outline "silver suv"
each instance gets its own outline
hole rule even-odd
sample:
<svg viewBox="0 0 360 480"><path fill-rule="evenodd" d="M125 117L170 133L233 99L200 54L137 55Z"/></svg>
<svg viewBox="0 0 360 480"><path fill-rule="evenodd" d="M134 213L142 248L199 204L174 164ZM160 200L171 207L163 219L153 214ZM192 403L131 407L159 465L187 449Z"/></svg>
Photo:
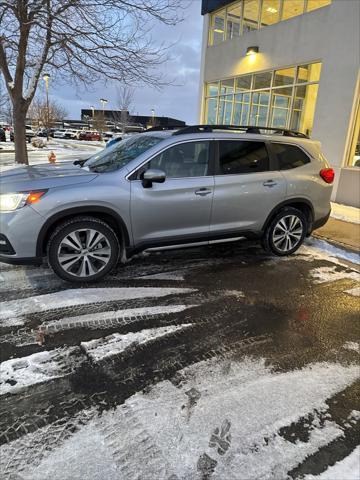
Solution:
<svg viewBox="0 0 360 480"><path fill-rule="evenodd" d="M298 133L286 130L253 127L191 126L179 130L151 131L133 136L83 161L78 161L73 164L22 166L2 173L0 203L1 216L0 235L0 261L17 264L40 264L45 256L57 275L65 280L74 282L95 281L106 275L119 261L137 252L152 248L208 244L242 238L260 239L266 251L282 256L294 253L313 230L325 224L330 214L330 199L334 174L320 150L320 144Z"/></svg>

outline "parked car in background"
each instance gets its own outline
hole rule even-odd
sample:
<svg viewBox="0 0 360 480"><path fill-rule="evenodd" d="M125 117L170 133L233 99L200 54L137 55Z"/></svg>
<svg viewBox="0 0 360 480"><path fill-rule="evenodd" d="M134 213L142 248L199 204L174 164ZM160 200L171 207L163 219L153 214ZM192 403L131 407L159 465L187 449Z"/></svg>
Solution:
<svg viewBox="0 0 360 480"><path fill-rule="evenodd" d="M321 151L320 144L299 133L289 130L253 127L205 126L188 127L173 131L151 131L130 137L73 165L20 167L1 173L0 209L2 216L0 236L0 261L17 264L28 263L40 264L46 258L56 274L64 280L75 282L96 281L111 271L119 260L149 248L182 247L190 244L207 245L220 240L235 241L243 237L260 241L267 252L279 256L289 255L295 252L312 231L324 225L329 217L334 174Z"/></svg>
<svg viewBox="0 0 360 480"><path fill-rule="evenodd" d="M58 138L60 139L65 138L65 131L67 130L63 129L59 129L55 130L53 134L53 138Z"/></svg>
<svg viewBox="0 0 360 480"><path fill-rule="evenodd" d="M64 138L71 139L76 139L79 132L77 131L79 130L71 129L66 129L64 133Z"/></svg>
<svg viewBox="0 0 360 480"><path fill-rule="evenodd" d="M32 138L34 138L36 136L35 133L30 125L26 125L25 127L26 131L26 138L29 143L31 142ZM10 133L10 139L13 143L14 141L14 133L13 129Z"/></svg>
<svg viewBox="0 0 360 480"><path fill-rule="evenodd" d="M77 138L80 140L97 141L101 141L102 139L101 135L98 131L90 130L79 131Z"/></svg>
<svg viewBox="0 0 360 480"><path fill-rule="evenodd" d="M0 142L6 142L6 133L4 129L0 127Z"/></svg>
<svg viewBox="0 0 360 480"><path fill-rule="evenodd" d="M57 129L51 128L48 129L43 127L44 128L40 128L37 133L37 136L42 137L47 137L49 133L49 137L53 137L56 130Z"/></svg>

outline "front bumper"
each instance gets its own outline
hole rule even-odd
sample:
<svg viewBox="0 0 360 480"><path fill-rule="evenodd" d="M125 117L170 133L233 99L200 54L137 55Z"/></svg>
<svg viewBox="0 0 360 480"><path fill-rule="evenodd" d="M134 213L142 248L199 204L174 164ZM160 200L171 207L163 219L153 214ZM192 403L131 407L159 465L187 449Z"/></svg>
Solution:
<svg viewBox="0 0 360 480"><path fill-rule="evenodd" d="M42 260L37 255L36 249L37 241L41 228L44 222L44 218L31 207L28 205L13 212L1 212L0 217L0 262L16 264L30 264L28 263L39 264Z"/></svg>

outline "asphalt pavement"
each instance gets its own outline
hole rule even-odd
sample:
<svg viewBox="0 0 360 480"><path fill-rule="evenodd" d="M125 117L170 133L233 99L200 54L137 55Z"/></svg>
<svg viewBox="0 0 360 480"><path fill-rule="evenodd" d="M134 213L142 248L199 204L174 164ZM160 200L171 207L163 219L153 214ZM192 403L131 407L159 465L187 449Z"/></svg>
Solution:
<svg viewBox="0 0 360 480"><path fill-rule="evenodd" d="M256 244L241 242L204 248L143 254L122 265L102 282L78 288L58 280L48 268L1 266L0 374L0 478L77 480L240 479L298 479L320 474L350 455L359 443L360 406L359 401L359 312L360 276L356 265L342 260L311 246L288 258L267 257Z"/></svg>

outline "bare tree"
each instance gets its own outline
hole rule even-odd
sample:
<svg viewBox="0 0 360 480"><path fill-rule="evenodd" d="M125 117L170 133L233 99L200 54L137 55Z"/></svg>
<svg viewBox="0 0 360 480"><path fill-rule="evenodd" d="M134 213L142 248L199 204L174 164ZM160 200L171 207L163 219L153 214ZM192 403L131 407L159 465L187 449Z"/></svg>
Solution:
<svg viewBox="0 0 360 480"><path fill-rule="evenodd" d="M2 80L0 77L0 120L5 122L11 125L13 121L11 102L5 86L1 80Z"/></svg>
<svg viewBox="0 0 360 480"><path fill-rule="evenodd" d="M100 79L114 79L128 84L137 83L145 83L159 87L166 84L166 80L160 75L157 67L167 59L167 50L163 44L155 46L150 34L154 20L169 25L175 25L179 20L179 0L0 0L0 67L13 107L15 135L15 162L28 164L25 135L25 121L27 112L35 94L42 72L50 73L51 78L59 78L63 81L71 81L76 84L92 84Z"/></svg>
<svg viewBox="0 0 360 480"><path fill-rule="evenodd" d="M47 110L47 104L45 100L41 99L35 97L32 103L29 108L28 115L37 126L46 126L50 127L54 126L55 122L58 121L64 120L68 114L67 110L65 108L55 101L49 101L49 113Z"/></svg>
<svg viewBox="0 0 360 480"><path fill-rule="evenodd" d="M121 116L120 120L122 127L122 133L125 133L126 127L130 121L129 111L134 99L135 89L125 84L123 85L117 86L117 105L121 112Z"/></svg>

